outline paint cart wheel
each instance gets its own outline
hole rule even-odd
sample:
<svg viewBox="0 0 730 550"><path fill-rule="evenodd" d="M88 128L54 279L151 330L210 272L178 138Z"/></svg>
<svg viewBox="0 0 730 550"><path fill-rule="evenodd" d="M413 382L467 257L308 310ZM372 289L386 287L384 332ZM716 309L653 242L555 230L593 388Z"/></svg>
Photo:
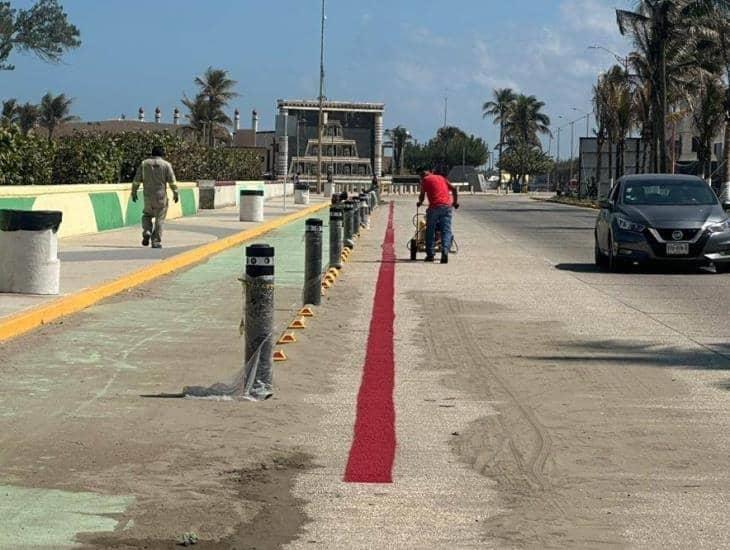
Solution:
<svg viewBox="0 0 730 550"><path fill-rule="evenodd" d="M416 239L411 239L409 243L410 256L410 260L414 261L415 260L417 259L417 243Z"/></svg>

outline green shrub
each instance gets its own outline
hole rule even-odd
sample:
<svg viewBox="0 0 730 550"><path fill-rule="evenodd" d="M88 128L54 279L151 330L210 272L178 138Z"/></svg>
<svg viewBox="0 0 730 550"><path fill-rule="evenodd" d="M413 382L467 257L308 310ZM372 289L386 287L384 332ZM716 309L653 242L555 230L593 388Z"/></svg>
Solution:
<svg viewBox="0 0 730 550"><path fill-rule="evenodd" d="M16 185L20 184L39 185L47 185L52 183L52 176L53 162L55 155L55 145L40 137L33 135L23 135L15 125L8 127L0 127L0 185Z"/></svg>
<svg viewBox="0 0 730 550"><path fill-rule="evenodd" d="M258 179L262 176L257 153L231 148L212 148L188 141L179 136L167 133L142 132L101 135L82 132L60 138L52 143L40 137L32 135L24 136L14 127L0 129L0 185L19 184L55 184L131 182L141 161L148 157L153 145L163 145L167 152L167 159L172 162L178 181L193 181L202 179L235 180Z"/></svg>
<svg viewBox="0 0 730 550"><path fill-rule="evenodd" d="M118 181L121 162L121 152L115 145L114 141L106 136L88 136L80 134L59 139L53 165L53 184L59 184L106 183Z"/></svg>

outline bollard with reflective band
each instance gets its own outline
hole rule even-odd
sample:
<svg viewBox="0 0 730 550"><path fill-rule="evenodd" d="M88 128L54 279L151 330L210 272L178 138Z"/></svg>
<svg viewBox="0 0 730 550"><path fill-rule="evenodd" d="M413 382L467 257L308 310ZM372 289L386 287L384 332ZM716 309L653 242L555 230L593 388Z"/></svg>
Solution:
<svg viewBox="0 0 730 550"><path fill-rule="evenodd" d="M353 206L353 236L355 237L359 235L360 231L360 227L361 221L360 214L359 197L355 197L352 202Z"/></svg>
<svg viewBox="0 0 730 550"><path fill-rule="evenodd" d="M368 202L367 194L360 194L360 209L361 227L369 228L369 218L370 210Z"/></svg>
<svg viewBox="0 0 730 550"><path fill-rule="evenodd" d="M344 218L343 219L343 230L344 234L343 239L343 246L350 249L354 248L353 227L353 222L354 218L353 211L353 205L351 201L345 201L342 205Z"/></svg>
<svg viewBox="0 0 730 550"><path fill-rule="evenodd" d="M273 394L273 363L272 354L274 343L274 248L266 244L254 244L246 247L246 264L244 281L245 289L245 396L262 401Z"/></svg>
<svg viewBox="0 0 730 550"><path fill-rule="evenodd" d="M338 205L330 206L329 233L329 267L338 269L342 268L341 256L343 247L344 232L343 227L343 209Z"/></svg>
<svg viewBox="0 0 730 550"><path fill-rule="evenodd" d="M305 276L303 294L303 305L321 305L322 246L323 223L321 219L315 218L306 219L305 226Z"/></svg>

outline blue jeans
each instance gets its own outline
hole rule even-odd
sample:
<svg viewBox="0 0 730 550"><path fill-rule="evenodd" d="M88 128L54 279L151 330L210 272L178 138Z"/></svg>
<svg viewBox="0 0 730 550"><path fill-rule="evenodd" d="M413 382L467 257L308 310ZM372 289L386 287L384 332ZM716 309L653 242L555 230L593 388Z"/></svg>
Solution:
<svg viewBox="0 0 730 550"><path fill-rule="evenodd" d="M448 254L451 247L452 239L452 207L448 206L439 206L437 207L430 207L427 209L426 244L426 252L427 256L434 256L435 236L437 227L441 230L441 248L442 254Z"/></svg>

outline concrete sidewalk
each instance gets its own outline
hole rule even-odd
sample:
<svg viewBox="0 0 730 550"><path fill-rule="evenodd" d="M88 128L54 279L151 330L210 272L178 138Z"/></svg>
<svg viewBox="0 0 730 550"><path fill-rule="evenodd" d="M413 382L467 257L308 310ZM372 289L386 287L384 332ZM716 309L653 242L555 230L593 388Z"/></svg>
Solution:
<svg viewBox="0 0 730 550"><path fill-rule="evenodd" d="M59 256L61 260L61 296L66 296L116 279L134 271L154 264L162 260L246 230L253 229L282 217L302 210L307 207L293 204L293 197L287 197L285 211L283 200L279 198L267 200L264 222L239 222L237 207L201 211L197 216L177 219L166 222L163 235L163 249L153 249L141 246L141 227L132 227L82 236L69 237L59 241ZM9 294L0 293L0 321L10 316L55 300L60 296L44 296ZM311 205L324 203L325 199L318 197L312 197Z"/></svg>

